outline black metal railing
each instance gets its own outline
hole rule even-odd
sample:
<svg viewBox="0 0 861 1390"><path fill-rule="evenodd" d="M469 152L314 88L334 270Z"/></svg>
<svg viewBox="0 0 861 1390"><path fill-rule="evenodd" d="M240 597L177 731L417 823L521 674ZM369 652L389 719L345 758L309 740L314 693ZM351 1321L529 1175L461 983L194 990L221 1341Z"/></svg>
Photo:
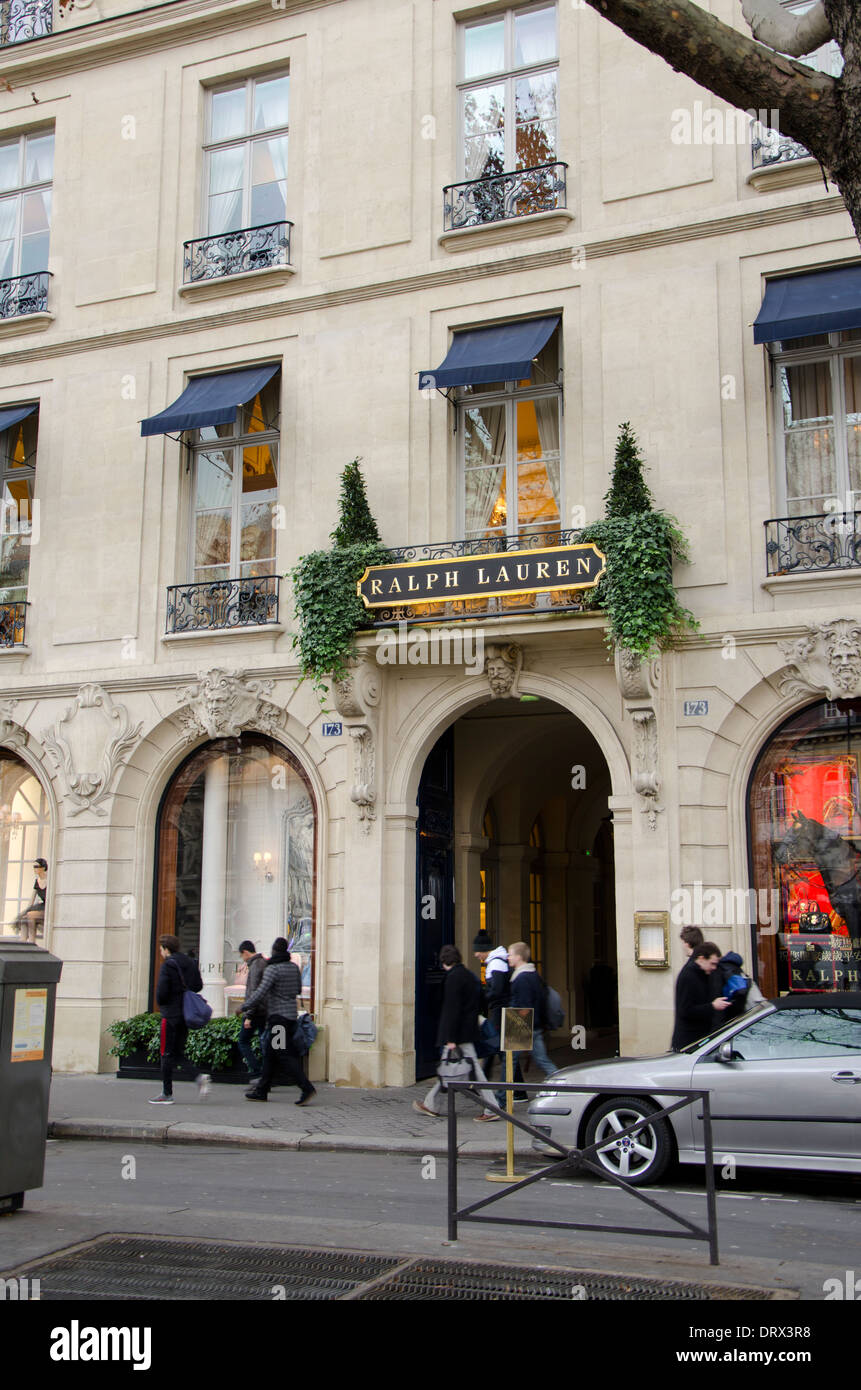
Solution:
<svg viewBox="0 0 861 1390"><path fill-rule="evenodd" d="M53 11L53 0L0 0L0 45L8 45L50 35L52 31Z"/></svg>
<svg viewBox="0 0 861 1390"><path fill-rule="evenodd" d="M853 569L861 566L861 512L832 512L828 513L769 520L765 522L767 570L769 576L820 571Z"/></svg>
<svg viewBox="0 0 861 1390"><path fill-rule="evenodd" d="M23 645L25 640L25 632L27 601L20 601L8 603L0 603L0 647L7 648Z"/></svg>
<svg viewBox="0 0 861 1390"><path fill-rule="evenodd" d="M191 283L290 264L290 243L293 224L289 222L278 222L197 239L184 243L183 271L184 283Z"/></svg>
<svg viewBox="0 0 861 1390"><path fill-rule="evenodd" d="M575 590L562 589L537 593L394 606L369 610L366 616L367 626L378 628L405 621L421 623L461 621L519 614L578 612L593 608L593 589ZM556 528L518 536L505 535L432 543L389 549L384 564L395 564L424 560L440 560L496 554L508 551L546 549L579 544L580 531Z"/></svg>
<svg viewBox="0 0 861 1390"><path fill-rule="evenodd" d="M772 130L759 133L755 132L752 139L752 165L754 170L790 162L811 158L810 152L802 145L789 137Z"/></svg>
<svg viewBox="0 0 861 1390"><path fill-rule="evenodd" d="M484 1099L485 1093L473 1082L448 1082L447 1142L448 1178L448 1241L457 1241L457 1223L466 1221L478 1224L501 1224L599 1232L659 1238L691 1239L708 1242L711 1266L719 1264L714 1153L709 1095L707 1090L660 1087L660 1098L682 1097L651 1113L647 1122L640 1118L612 1135L613 1144L690 1105L701 1101L707 1202L707 1225L705 1229L649 1196L600 1164L597 1151L610 1146L606 1137L585 1145L582 1149L564 1147L536 1127ZM559 1157L543 1168L466 1207L458 1208L457 1129L456 1092L463 1092L467 1097L558 1153ZM610 1182L683 1228L679 1230L654 1230L650 1228L552 1220L507 1216L477 1216L478 1211L546 1179L557 1180L562 1176L569 1177L585 1170ZM597 1095L618 1096L620 1087L559 1083L547 1079L541 1083L494 1083L494 1091L518 1090ZM625 1095L642 1095L654 1100L654 1091L625 1085Z"/></svg>
<svg viewBox="0 0 861 1390"><path fill-rule="evenodd" d="M280 576L258 577L210 581L168 587L167 596L166 632L170 634L206 630L228 629L274 623L278 621Z"/></svg>
<svg viewBox="0 0 861 1390"><path fill-rule="evenodd" d="M451 231L567 207L567 164L559 162L495 175L446 186L444 190L444 230Z"/></svg>
<svg viewBox="0 0 861 1390"><path fill-rule="evenodd" d="M42 271L26 275L0 279L0 319L7 319L28 314L46 311L50 272Z"/></svg>

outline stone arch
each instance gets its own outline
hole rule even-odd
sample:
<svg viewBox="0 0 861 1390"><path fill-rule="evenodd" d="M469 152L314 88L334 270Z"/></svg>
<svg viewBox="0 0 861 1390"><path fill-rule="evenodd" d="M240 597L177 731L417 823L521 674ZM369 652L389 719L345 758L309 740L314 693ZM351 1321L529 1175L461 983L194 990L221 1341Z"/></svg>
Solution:
<svg viewBox="0 0 861 1390"><path fill-rule="evenodd" d="M389 806L403 808L405 813L415 805L421 772L428 753L442 732L459 717L488 700L488 686L485 677L477 676L466 679L440 697L438 688L428 692L415 708L398 735L398 750L387 778L387 802ZM608 766L613 796L630 796L632 792L630 762L616 728L578 683L570 679L566 681L524 669L519 676L519 688L522 693L540 696L552 701L581 721L595 740Z"/></svg>
<svg viewBox="0 0 861 1390"><path fill-rule="evenodd" d="M792 663L782 663L773 673L762 674L742 691L733 695L733 703L709 741L702 764L694 798L702 810L718 810L723 813L725 829L725 886L734 888L749 887L750 869L748 861L747 790L755 762L770 737L787 719L807 706L825 697L825 692L811 689L783 695L778 685ZM733 943L742 953L751 945L747 928L737 924L732 927ZM701 865L701 872L692 876L707 882L707 877ZM721 886L724 879L716 878L716 886Z"/></svg>

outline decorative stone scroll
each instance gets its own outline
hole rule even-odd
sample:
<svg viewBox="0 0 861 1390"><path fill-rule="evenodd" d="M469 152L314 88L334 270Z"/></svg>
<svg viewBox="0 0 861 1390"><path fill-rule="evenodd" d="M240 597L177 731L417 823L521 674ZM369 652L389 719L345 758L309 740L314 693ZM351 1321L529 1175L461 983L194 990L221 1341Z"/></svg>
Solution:
<svg viewBox="0 0 861 1390"><path fill-rule="evenodd" d="M349 661L347 674L342 680L333 682L332 689L336 708L343 718L364 718L369 710L376 707L380 700L380 675L378 666L366 660L354 660Z"/></svg>
<svg viewBox="0 0 861 1390"><path fill-rule="evenodd" d="M28 731L17 722L14 716L14 711L18 701L12 697L0 702L0 744L8 748L21 749L25 747L29 738Z"/></svg>
<svg viewBox="0 0 861 1390"><path fill-rule="evenodd" d="M358 807L360 824L365 833L369 832L372 821L376 819L375 765L375 750L373 732L369 725L357 724L347 728L353 743L354 783L350 793L351 799Z"/></svg>
<svg viewBox="0 0 861 1390"><path fill-rule="evenodd" d="M660 683L661 669L660 660L644 661L637 653L625 648L617 648L615 662L618 682L627 712L631 715L633 731L633 785L635 793L641 798L641 812L646 816L649 829L654 831L657 826L657 816L665 810L659 802L661 784L659 774L659 741L656 702Z"/></svg>
<svg viewBox="0 0 861 1390"><path fill-rule="evenodd" d="M204 735L210 738L237 737L245 730L253 728L276 738L283 727L286 713L269 699L274 683L271 679L250 680L221 668L213 668L206 672L199 672L197 681L178 691L177 698L181 707L178 713L186 741L190 742Z"/></svg>
<svg viewBox="0 0 861 1390"><path fill-rule="evenodd" d="M132 726L126 706L113 703L110 695L98 684L81 685L75 700L53 726L42 733L42 742L47 756L56 764L66 799L72 803L69 815L76 815L87 809L98 815L108 814L101 804L109 795L112 781L121 761L139 738L143 723Z"/></svg>
<svg viewBox="0 0 861 1390"><path fill-rule="evenodd" d="M778 644L786 659L788 669L778 682L781 693L787 696L823 691L830 700L861 697L861 622L851 618L841 618L825 623L811 626L799 639Z"/></svg>

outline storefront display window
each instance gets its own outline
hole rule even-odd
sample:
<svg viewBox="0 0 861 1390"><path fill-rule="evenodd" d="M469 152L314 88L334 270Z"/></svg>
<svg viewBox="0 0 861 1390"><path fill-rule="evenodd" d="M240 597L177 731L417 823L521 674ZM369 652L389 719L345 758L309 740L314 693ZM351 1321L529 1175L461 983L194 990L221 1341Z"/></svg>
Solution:
<svg viewBox="0 0 861 1390"><path fill-rule="evenodd" d="M183 951L198 957L204 980L215 977L232 982L239 959L237 947L247 937L267 956L274 937L287 937L293 958L301 966L305 1004L312 1007L315 982L315 851L316 817L312 790L300 766L288 751L263 735L244 734L238 739L218 740L198 750L178 769L163 799L159 820L154 944L160 934L177 934ZM154 979L160 960L153 944Z"/></svg>
<svg viewBox="0 0 861 1390"><path fill-rule="evenodd" d="M751 780L749 803L750 840L754 881L758 901L774 904L765 926L761 915L758 938L762 986L765 993L861 990L861 700L817 703L795 716L774 735L760 757Z"/></svg>
<svg viewBox="0 0 861 1390"><path fill-rule="evenodd" d="M0 935L14 936L23 934L21 916L33 898L35 874L34 860L49 857L50 817L46 795L35 775L27 765L9 752L0 751L0 882L3 886L2 922L0 926ZM41 940L41 929L37 939Z"/></svg>

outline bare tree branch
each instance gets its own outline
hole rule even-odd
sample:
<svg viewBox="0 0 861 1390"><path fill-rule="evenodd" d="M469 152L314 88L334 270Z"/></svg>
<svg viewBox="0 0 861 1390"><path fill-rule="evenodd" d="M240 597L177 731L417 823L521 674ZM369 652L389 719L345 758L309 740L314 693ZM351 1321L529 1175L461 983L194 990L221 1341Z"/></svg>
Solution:
<svg viewBox="0 0 861 1390"><path fill-rule="evenodd" d="M834 167L841 138L841 116L835 79L766 48L708 13L690 0L586 0L587 4L647 49L665 59L671 66L732 105L743 110L776 110L779 114L779 129L811 150L827 170Z"/></svg>
<svg viewBox="0 0 861 1390"><path fill-rule="evenodd" d="M780 53L797 56L807 55L831 40L833 36L830 23L821 0L805 13L800 16L784 9L779 0L741 0L741 6L744 17L755 39Z"/></svg>

